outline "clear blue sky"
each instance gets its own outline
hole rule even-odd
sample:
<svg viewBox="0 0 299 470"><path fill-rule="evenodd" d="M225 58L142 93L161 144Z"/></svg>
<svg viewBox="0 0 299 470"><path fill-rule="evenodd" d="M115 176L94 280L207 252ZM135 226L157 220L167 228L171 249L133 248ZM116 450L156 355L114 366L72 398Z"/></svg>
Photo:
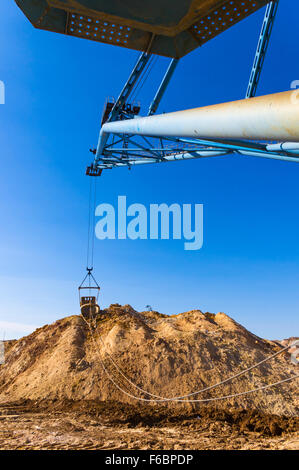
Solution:
<svg viewBox="0 0 299 470"><path fill-rule="evenodd" d="M0 79L6 84L6 104L0 106L0 144L1 160L0 207L1 221L0 244L0 339L5 329L7 338L19 336L61 317L79 312L77 286L84 276L87 225L88 179L83 173L90 160L89 147L96 145L101 111L106 97L117 95L137 57L137 52L46 32L34 29L12 0L0 0ZM281 338L299 334L299 305L298 284L299 250L298 187L299 165L270 160L230 157L140 167L133 170L117 169L104 173L99 182L99 202L115 203L118 195L127 195L128 203L204 203L204 248L197 252L184 252L181 241L96 241L95 274L102 287L101 306L113 303L129 304L141 311L147 304L164 313L177 313L195 308L212 312L224 311L258 335L270 338ZM159 111L171 111L242 98L245 93L263 14L262 10L181 60ZM292 0L283 0L280 7L258 94L289 90L291 81L299 79L299 63L297 59L298 20L299 6ZM167 62L159 59L151 81L139 97L144 105L149 103L153 87Z"/></svg>

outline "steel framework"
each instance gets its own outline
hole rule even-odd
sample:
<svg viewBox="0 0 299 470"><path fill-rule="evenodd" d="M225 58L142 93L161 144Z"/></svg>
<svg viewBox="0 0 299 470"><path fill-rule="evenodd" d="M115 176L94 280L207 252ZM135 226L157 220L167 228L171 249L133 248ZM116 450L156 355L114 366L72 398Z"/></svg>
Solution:
<svg viewBox="0 0 299 470"><path fill-rule="evenodd" d="M267 5L246 95L246 99L242 101L155 116L156 112L179 61L178 59L172 59L145 117L139 117L124 111L124 107L152 54L142 52L129 78L101 129L97 147L92 152L96 155L89 171L100 173L104 169L125 166L129 168L135 165L166 162L227 155L232 154L268 158L294 162L299 162L299 143L287 141L291 139L299 142L299 127L298 123L299 103L292 102L291 92L255 98L256 92L269 43L279 0L274 0ZM284 143L278 143L281 138Z"/></svg>
<svg viewBox="0 0 299 470"><path fill-rule="evenodd" d="M257 88L262 70L266 54L269 44L274 23L275 18L277 13L278 5L278 0L276 1L272 1L267 5L265 14L260 35L250 77L250 78L246 94L246 98L253 98L256 94Z"/></svg>

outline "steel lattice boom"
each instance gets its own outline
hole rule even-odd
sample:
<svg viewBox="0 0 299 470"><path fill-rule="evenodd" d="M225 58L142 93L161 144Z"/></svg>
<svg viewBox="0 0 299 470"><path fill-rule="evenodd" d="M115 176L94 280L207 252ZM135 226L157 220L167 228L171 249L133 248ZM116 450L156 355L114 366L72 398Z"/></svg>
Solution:
<svg viewBox="0 0 299 470"><path fill-rule="evenodd" d="M267 50L270 40L275 18L277 13L278 5L279 0L271 1L267 6L264 18L256 52L255 56L248 86L246 94L246 98L250 98L255 96L266 54Z"/></svg>
<svg viewBox="0 0 299 470"><path fill-rule="evenodd" d="M299 105L293 98L293 92L288 92L201 108L154 116L169 82L178 64L178 60L172 59L147 113L147 117L125 116L119 112L109 115L109 122L103 123L93 164L94 170L124 166L130 167L134 165L166 162L232 154L252 156L299 162L299 127L298 123ZM246 98L252 98L256 93L278 6L278 0L268 2L248 87ZM284 142L273 145L271 141ZM139 61L143 59L142 54Z"/></svg>
<svg viewBox="0 0 299 470"><path fill-rule="evenodd" d="M214 156L224 156L232 153L292 161L299 161L299 105L291 92L282 93L255 98L257 88L269 43L279 0L154 0L144 0L141 7L139 2L112 0L108 2L101 0L15 0L35 27L82 38L143 51L116 101L108 101L104 110L97 148L91 150L94 154L94 161L87 169L87 175L99 176L103 169L121 166L166 162ZM160 115L155 114L178 63L178 59L264 6L266 9L246 95L247 99L224 104ZM172 59L148 110L145 117L140 117L140 105L129 101L141 81L153 58L153 54L165 56Z"/></svg>
<svg viewBox="0 0 299 470"><path fill-rule="evenodd" d="M281 93L233 102L154 116L143 117L106 123L102 127L93 165L100 168L112 168L116 166L130 166L138 164L173 161L211 156L222 156L233 152L238 154L265 157L299 162L299 101L294 102L293 91ZM285 144L276 148L264 142L279 141L287 142L293 140L292 149ZM126 139L126 147L119 146Z"/></svg>

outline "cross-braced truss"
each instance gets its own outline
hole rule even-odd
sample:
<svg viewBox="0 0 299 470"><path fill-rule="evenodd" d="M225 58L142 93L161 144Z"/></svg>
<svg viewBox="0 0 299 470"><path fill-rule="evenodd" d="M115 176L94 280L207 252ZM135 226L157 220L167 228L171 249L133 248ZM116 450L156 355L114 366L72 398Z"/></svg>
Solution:
<svg viewBox="0 0 299 470"><path fill-rule="evenodd" d="M226 156L233 154L240 155L275 159L287 161L299 161L299 156L294 155L293 151L285 150L281 147L274 150L273 144L247 141L214 141L198 139L195 140L178 138L160 138L140 136L135 136L119 134L114 134L111 138L111 142L106 145L102 155L97 159L95 164L98 169L111 169L115 167L121 167L125 166L129 168L136 165L179 161L209 157ZM298 154L299 152L299 143L298 145Z"/></svg>

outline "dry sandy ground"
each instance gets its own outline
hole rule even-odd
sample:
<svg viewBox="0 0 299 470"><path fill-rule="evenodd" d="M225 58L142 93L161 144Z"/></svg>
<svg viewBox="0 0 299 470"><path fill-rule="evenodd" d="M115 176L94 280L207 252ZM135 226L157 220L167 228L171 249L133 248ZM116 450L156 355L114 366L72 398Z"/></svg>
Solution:
<svg viewBox="0 0 299 470"><path fill-rule="evenodd" d="M5 363L0 366L0 449L103 449L108 450L141 449L164 450L249 449L299 449L299 410L298 379L247 395L241 395L246 391L298 376L298 366L292 365L289 352L276 342L259 338L224 313L212 314L195 310L178 315L168 316L155 312L137 312L131 307L114 304L101 312L89 325L79 316L68 317L38 329L33 334L16 341L5 341ZM238 394L232 398L204 407L203 403L171 403L158 406L156 401L150 405L140 404L121 392L120 388L140 398L140 387L162 397L180 396L218 383L258 363L261 365L234 380L230 380L203 396L208 399ZM275 354L275 359L263 360Z"/></svg>
<svg viewBox="0 0 299 470"><path fill-rule="evenodd" d="M117 403L74 402L59 404L40 404L24 403L1 405L0 410L0 450L23 450L78 450L82 449L107 450L145 449L190 450L226 449L239 450L255 449L278 450L284 449L299 450L299 425L298 418L283 418L276 416L268 416L242 410L230 412L205 408L199 416L197 412L176 412L161 408L153 410L138 408Z"/></svg>
<svg viewBox="0 0 299 470"><path fill-rule="evenodd" d="M292 364L289 352L276 342L257 337L224 313L212 314L195 310L177 315L169 316L154 312L137 312L130 306L111 305L108 309L102 310L89 327L81 316L71 316L40 328L30 335L15 341L5 341L5 363L0 366L0 403L25 399L36 400L110 400L129 403L136 403L112 383L111 379L130 394L140 396L138 386L151 393L163 397L182 396L218 383L246 369L275 354L279 355L236 379L230 381L198 398L210 398L241 393L293 377L293 381L255 393L235 397L223 402L223 407L257 409L266 414L272 413L284 416L299 416L298 377L298 366Z"/></svg>

